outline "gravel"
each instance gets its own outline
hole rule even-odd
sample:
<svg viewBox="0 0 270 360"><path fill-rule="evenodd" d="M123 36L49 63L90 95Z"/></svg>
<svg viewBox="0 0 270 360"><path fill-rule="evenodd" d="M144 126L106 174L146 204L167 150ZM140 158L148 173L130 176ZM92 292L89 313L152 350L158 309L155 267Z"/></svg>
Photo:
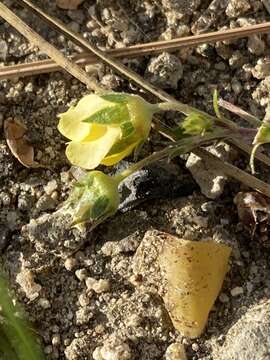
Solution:
<svg viewBox="0 0 270 360"><path fill-rule="evenodd" d="M70 219L62 216L57 210L66 198L74 182L83 172L68 163L64 152L66 140L57 131L58 115L89 91L81 84L63 71L0 82L0 241L1 261L11 278L12 286L41 337L47 359L151 360L158 359L184 359L184 348L188 359L198 360L223 359L267 359L269 355L269 249L265 248L245 230L239 221L233 199L242 186L223 177L213 201L209 201L203 193L213 198L213 169L207 170L208 182L200 191L194 182L204 172L190 173L184 165L188 157L176 158L169 165L157 164L136 174L123 185L122 207L118 213L91 233L86 230L82 233L68 226ZM269 115L270 84L269 61L269 34L242 39L219 42L181 50L172 54L167 53L122 61L135 71L180 100L200 109L213 113L212 92L216 87L224 99L236 104L261 119ZM104 50L161 39L168 39L209 30L227 29L267 21L269 14L261 1L236 0L190 1L163 0L123 1L101 0L86 0L75 10L66 11L57 7L54 2L37 0L36 3ZM190 240L212 239L230 244L233 248L229 272L220 295L210 315L205 334L195 341L187 340L172 327L162 301L133 270L134 256L146 232L154 228ZM10 153L3 135L3 122L9 118L16 118L28 128L27 136L35 148L35 160L45 166L39 169L25 169ZM10 26L2 21L0 25L0 65L28 62L45 58L44 54L30 44ZM71 54L78 48L15 5L13 1L5 2L65 54ZM105 66L88 66L89 73L108 88L119 91L139 92L138 88ZM160 150L165 139L153 131L140 156ZM176 113L163 113L161 120L166 125L175 127L181 119ZM234 158L237 165L245 169L247 161L238 152ZM143 94L149 101L156 101L147 94Z"/></svg>

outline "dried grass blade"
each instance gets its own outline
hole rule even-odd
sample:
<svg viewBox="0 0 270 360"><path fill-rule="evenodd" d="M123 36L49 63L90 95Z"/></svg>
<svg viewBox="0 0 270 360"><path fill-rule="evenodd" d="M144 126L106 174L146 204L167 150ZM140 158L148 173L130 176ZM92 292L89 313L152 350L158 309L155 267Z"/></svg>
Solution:
<svg viewBox="0 0 270 360"><path fill-rule="evenodd" d="M2 3L0 3L0 16L9 23L24 36L33 44L37 46L63 68L90 88L97 91L101 89L100 86L89 77L86 72L81 69L80 67L69 60L58 50L34 31L23 21Z"/></svg>

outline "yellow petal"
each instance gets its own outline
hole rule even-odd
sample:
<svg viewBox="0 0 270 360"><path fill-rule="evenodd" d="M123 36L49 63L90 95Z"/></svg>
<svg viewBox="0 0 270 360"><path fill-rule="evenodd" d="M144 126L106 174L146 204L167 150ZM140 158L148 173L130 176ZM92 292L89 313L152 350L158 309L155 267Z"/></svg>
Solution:
<svg viewBox="0 0 270 360"><path fill-rule="evenodd" d="M159 259L161 269L167 281L167 290L164 299L165 305L170 315L175 328L183 335L192 338L200 336L203 331L208 319L208 315L221 289L224 278L228 269L228 261L231 250L228 246L211 241L203 242L184 240L169 235L164 243L163 249Z"/></svg>
<svg viewBox="0 0 270 360"><path fill-rule="evenodd" d="M83 137L82 142L87 142L95 140L103 136L104 136L107 131L107 126L102 125L98 124L90 124L90 131L88 135L84 138Z"/></svg>
<svg viewBox="0 0 270 360"><path fill-rule="evenodd" d="M91 124L82 122L87 118L92 115L106 106L114 106L116 105L108 101L104 100L99 96L94 94L90 94L82 98L75 107L71 107L68 111L60 115L60 120L58 125L58 129L64 136L73 141L80 141L89 135L91 128Z"/></svg>
<svg viewBox="0 0 270 360"><path fill-rule="evenodd" d="M105 135L101 137L96 140L88 142L72 142L67 146L66 151L66 155L70 162L75 165L87 169L93 169L98 166L114 144L119 138L121 133L120 129L115 127L107 128Z"/></svg>
<svg viewBox="0 0 270 360"><path fill-rule="evenodd" d="M136 142L130 145L124 150L121 152L114 154L106 156L102 161L101 164L108 166L114 165L115 164L122 160L124 158L131 154L134 148L138 145L139 141Z"/></svg>

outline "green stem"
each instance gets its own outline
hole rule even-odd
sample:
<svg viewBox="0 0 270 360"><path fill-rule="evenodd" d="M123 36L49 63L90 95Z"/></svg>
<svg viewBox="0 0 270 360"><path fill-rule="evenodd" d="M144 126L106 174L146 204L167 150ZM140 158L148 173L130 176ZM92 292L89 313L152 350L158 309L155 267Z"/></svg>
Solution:
<svg viewBox="0 0 270 360"><path fill-rule="evenodd" d="M186 104L181 103L177 101L171 101L169 102L165 102L156 104L158 109L162 110L163 111L167 111L171 110L174 111L178 111L185 114L185 115L189 115L193 113L196 113L204 116L212 120L213 122L220 123L226 126L227 128L234 129L238 127L237 125L228 119L224 118L225 117L220 118L210 115L203 111L197 109L193 107Z"/></svg>
<svg viewBox="0 0 270 360"><path fill-rule="evenodd" d="M199 146L206 142L220 138L223 138L229 135L228 129L222 130L219 129L215 132L202 136L195 136L186 138L178 141L169 146L164 149L153 154L145 158L131 166L129 168L114 176L115 181L119 183L123 181L123 180L137 171L150 164L156 161L164 159L172 156L177 153L177 155L191 151L195 147Z"/></svg>

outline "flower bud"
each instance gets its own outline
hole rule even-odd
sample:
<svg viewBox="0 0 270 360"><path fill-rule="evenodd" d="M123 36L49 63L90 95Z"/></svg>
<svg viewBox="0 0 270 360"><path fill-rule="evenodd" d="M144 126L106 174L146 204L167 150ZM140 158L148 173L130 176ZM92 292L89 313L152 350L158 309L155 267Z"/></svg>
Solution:
<svg viewBox="0 0 270 360"><path fill-rule="evenodd" d="M148 103L139 96L122 93L106 93L101 95L95 94L91 94L82 98L75 107L71 107L66 113L61 114L58 129L62 134L71 140L66 149L66 154L70 162L75 165L88 169L93 169L100 164L109 166L114 164L131 154L134 149L147 138L150 130L153 113L157 110L156 106Z"/></svg>
<svg viewBox="0 0 270 360"><path fill-rule="evenodd" d="M181 125L182 130L183 129L185 134L192 135L202 135L207 131L211 130L212 124L212 120L208 118L204 115L196 113L192 113L186 117Z"/></svg>
<svg viewBox="0 0 270 360"><path fill-rule="evenodd" d="M113 178L99 171L92 171L84 175L82 179L76 182L72 191L63 208L63 210L72 216L72 224L77 225L86 222L90 222L93 224L99 223L116 212L119 204L118 182Z"/></svg>

